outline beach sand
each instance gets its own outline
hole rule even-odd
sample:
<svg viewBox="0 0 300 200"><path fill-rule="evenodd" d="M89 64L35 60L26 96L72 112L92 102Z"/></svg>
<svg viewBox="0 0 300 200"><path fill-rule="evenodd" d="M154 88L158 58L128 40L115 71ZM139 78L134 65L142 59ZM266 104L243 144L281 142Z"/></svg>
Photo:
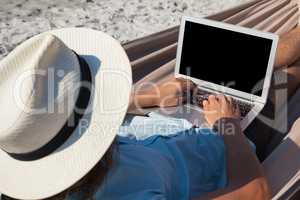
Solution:
<svg viewBox="0 0 300 200"><path fill-rule="evenodd" d="M179 24L182 15L187 15L197 17L212 14L248 1L250 0L153 0L79 0L75 1L67 0L0 0L0 60L6 55L17 45L26 39L38 33L52 29L67 27L87 27L105 32L122 42L132 40L149 34L154 33Z"/></svg>

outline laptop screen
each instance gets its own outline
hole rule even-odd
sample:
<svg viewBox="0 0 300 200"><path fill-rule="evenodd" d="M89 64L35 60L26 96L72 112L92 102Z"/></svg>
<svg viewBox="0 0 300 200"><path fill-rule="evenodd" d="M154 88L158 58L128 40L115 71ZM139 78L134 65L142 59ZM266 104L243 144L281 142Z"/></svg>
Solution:
<svg viewBox="0 0 300 200"><path fill-rule="evenodd" d="M224 29L196 23L192 22L186 21L183 40L180 64L179 73L185 75L205 81L211 82L247 93L254 94L258 96L262 96L262 87L264 79L265 78L273 40ZM259 82L261 83L258 90L257 87Z"/></svg>

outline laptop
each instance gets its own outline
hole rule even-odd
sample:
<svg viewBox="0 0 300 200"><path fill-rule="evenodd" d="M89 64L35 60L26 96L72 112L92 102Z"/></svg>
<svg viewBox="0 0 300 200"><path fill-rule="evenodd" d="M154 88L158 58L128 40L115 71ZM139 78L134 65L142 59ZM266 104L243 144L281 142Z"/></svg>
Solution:
<svg viewBox="0 0 300 200"><path fill-rule="evenodd" d="M194 121L198 121L198 125L204 122L203 112L201 112L202 101L208 98L209 94L223 94L232 97L234 101L239 106L241 113L241 126L243 130L251 123L263 108L265 106L271 82L272 73L278 40L278 36L274 34L215 21L202 18L183 17L180 28L175 71L175 76L180 78L191 79L197 86L197 92L192 97L190 102L184 105L185 109L179 109L174 113L171 108L167 112L161 113L172 113L173 117L179 116Z"/></svg>

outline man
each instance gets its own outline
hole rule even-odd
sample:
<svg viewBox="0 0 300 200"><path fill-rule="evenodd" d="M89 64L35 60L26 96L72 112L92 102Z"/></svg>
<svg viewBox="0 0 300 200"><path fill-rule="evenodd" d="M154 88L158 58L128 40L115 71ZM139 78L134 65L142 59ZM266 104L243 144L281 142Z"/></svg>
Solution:
<svg viewBox="0 0 300 200"><path fill-rule="evenodd" d="M230 199L270 199L270 194L267 181L264 175L263 170L253 150L242 131L239 125L239 111L232 101L232 99L222 95L216 96L210 95L208 100L203 102L203 108L205 112L205 117L208 123L218 134L224 141L225 147L226 166L228 179L228 184L226 187L200 197L193 197L196 199L216 199L221 200ZM178 94L186 93L185 88L193 89L194 85L190 82L184 80L174 79L167 83L159 85L156 89L149 90L141 94L134 95L132 99L131 109L138 105L139 107L160 106L171 106L179 103L183 98L177 98ZM187 87L189 85L192 87Z"/></svg>
<svg viewBox="0 0 300 200"><path fill-rule="evenodd" d="M98 163L87 175L74 185L65 191L50 199L96 199L149 200L156 199L185 200L189 199L202 200L211 199L222 200L253 199L262 200L271 198L269 187L262 168L254 152L240 128L239 123L239 111L230 98L221 95L217 96L210 96L207 101L203 102L203 108L205 112L205 117L211 129L202 129L192 128L172 136L165 137L157 135L142 141L129 138L117 137L114 143ZM167 84L161 84L140 94L134 94L131 99L131 104L129 108L156 106L170 106L179 104L184 98L183 94L193 89L193 84L184 80L173 79ZM277 63L283 63L284 58L278 55ZM293 86L298 84L300 79L296 79ZM300 53L296 51L291 51L299 57ZM293 61L287 60L286 64L290 65ZM291 34L298 34L298 28ZM292 48L298 45L288 45ZM279 44L279 54L281 52ZM295 66L295 71L299 70ZM297 57L292 56L293 60Z"/></svg>

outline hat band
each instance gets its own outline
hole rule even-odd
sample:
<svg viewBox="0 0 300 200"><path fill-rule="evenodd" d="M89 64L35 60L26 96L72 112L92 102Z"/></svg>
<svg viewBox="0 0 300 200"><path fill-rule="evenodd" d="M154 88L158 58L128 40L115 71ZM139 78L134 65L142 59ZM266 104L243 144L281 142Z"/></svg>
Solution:
<svg viewBox="0 0 300 200"><path fill-rule="evenodd" d="M70 137L77 127L84 114L84 110L88 107L90 99L91 93L90 89L85 87L81 85L75 105L75 108L71 115L70 116L67 121L61 129L56 135L56 136L43 146L36 150L32 152L21 154L11 153L7 153L12 157L18 160L25 161L30 161L37 160L46 156L52 153L56 150L63 144L66 142L69 137ZM82 84L84 82L92 83L92 78L90 69L86 61L74 52L80 64L81 80ZM78 109L82 112L78 113L75 109L77 109ZM73 122L74 126L70 126L71 122Z"/></svg>

